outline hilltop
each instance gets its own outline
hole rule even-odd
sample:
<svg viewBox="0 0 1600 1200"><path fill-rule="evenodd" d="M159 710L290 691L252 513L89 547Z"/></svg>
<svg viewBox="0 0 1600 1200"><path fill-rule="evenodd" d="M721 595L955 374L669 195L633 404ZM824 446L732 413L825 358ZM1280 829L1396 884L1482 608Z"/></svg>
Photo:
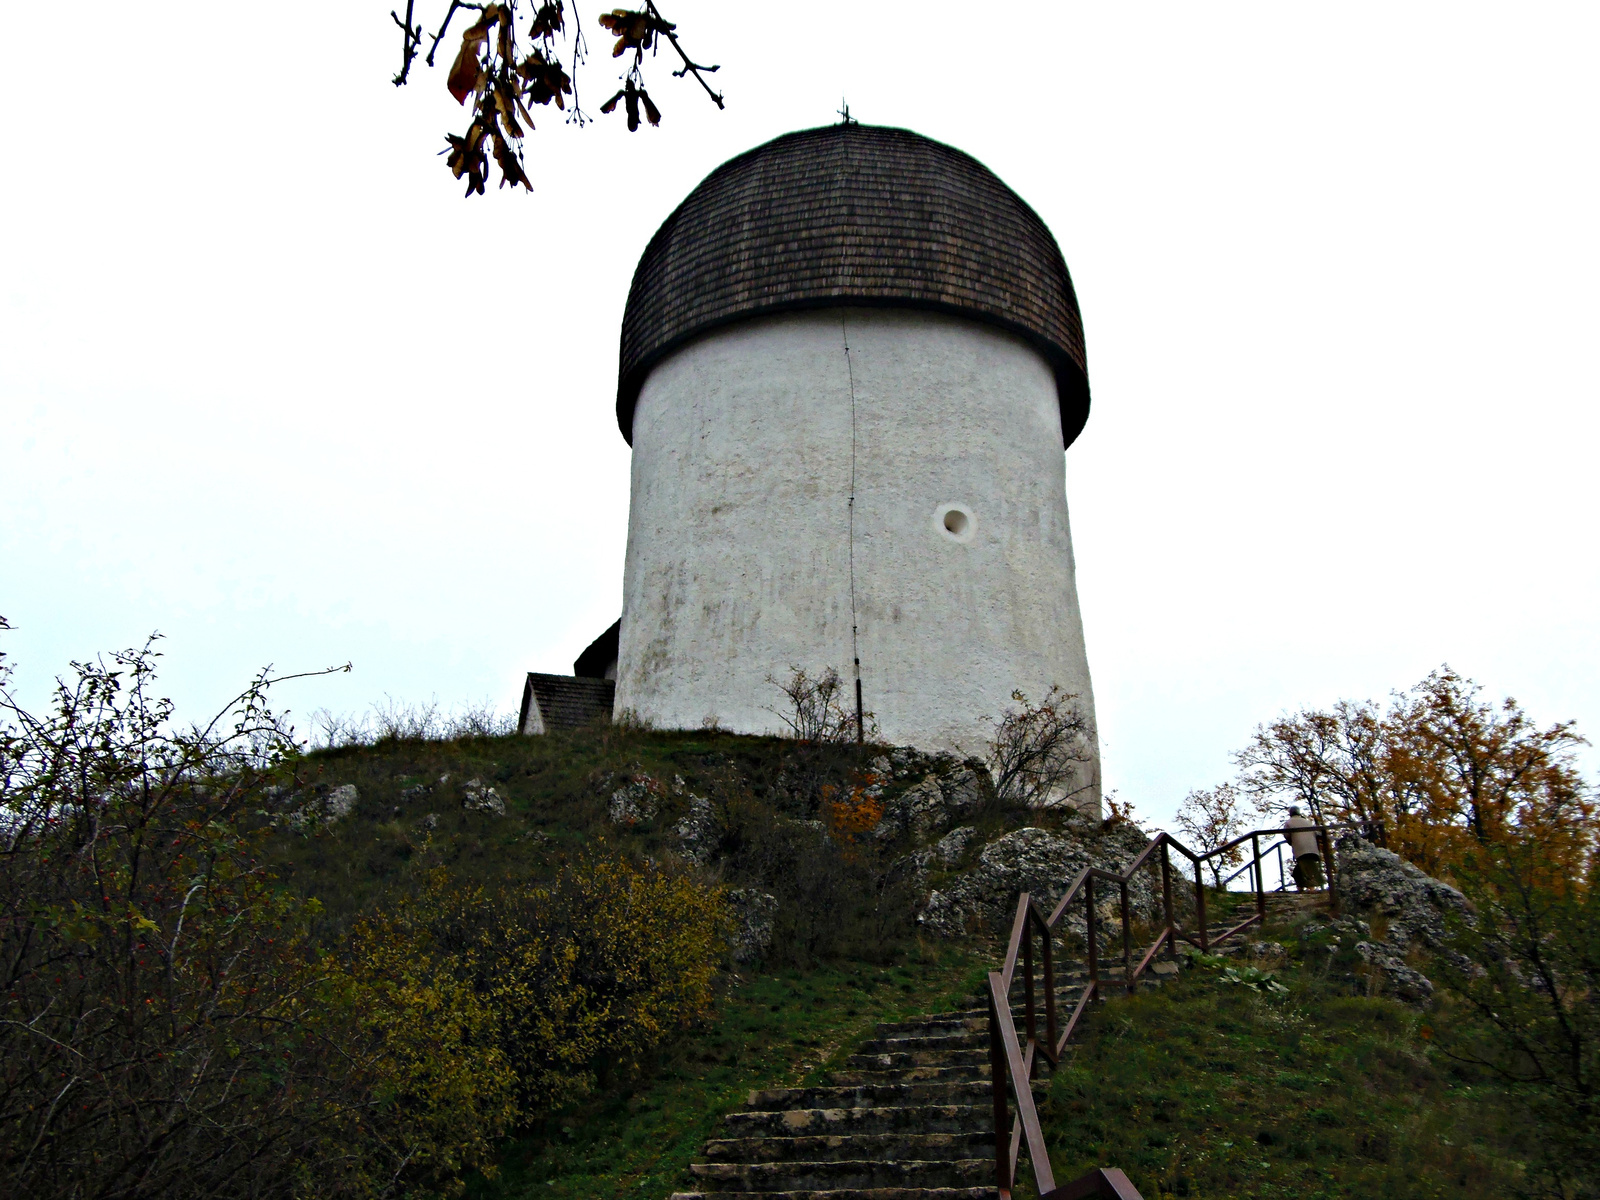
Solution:
<svg viewBox="0 0 1600 1200"><path fill-rule="evenodd" d="M754 951L733 949L718 978L712 1015L668 1040L633 1071L605 1078L594 1095L529 1126L501 1148L499 1177L470 1183L476 1197L667 1195L726 1113L751 1089L819 1083L876 1025L962 1003L999 959L998 929L970 904L963 929L928 929L929 895L960 896L985 874L984 848L1082 845L1114 862L1144 838L1123 822L1096 827L1069 813L1008 810L987 793L977 764L868 747L817 745L716 733L665 733L608 727L535 738L493 737L377 744L316 753L299 764L297 789L308 805L342 808L274 839L280 879L323 902L328 936L363 910L389 903L438 869L481 880L543 878L569 857L595 846L773 899ZM1042 1102L1058 1179L1097 1165L1122 1166L1146 1196L1503 1195L1516 1188L1529 1128L1512 1117L1505 1094L1488 1076L1443 1057L1425 1036L1421 1010L1383 996L1350 941L1297 911L1262 933L1250 962L1275 988L1229 981L1238 972L1206 962L1159 987L1097 1008ZM975 789L966 810L939 813L919 829L905 810L936 794L926 783ZM972 830L950 854L951 828ZM894 837L872 834L900 814ZM1050 871L1049 855L1022 870Z"/></svg>

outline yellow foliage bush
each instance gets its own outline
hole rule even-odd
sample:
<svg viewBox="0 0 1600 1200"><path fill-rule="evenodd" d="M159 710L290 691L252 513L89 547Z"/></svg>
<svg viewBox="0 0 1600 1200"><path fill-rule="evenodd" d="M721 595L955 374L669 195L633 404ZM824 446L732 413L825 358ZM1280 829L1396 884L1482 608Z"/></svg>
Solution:
<svg viewBox="0 0 1600 1200"><path fill-rule="evenodd" d="M457 1119L487 1127L512 1108L524 1118L582 1099L603 1071L633 1068L668 1035L707 1014L730 918L721 892L685 876L640 868L602 852L576 860L544 884L492 888L453 884L440 872L420 897L390 915L368 918L357 933L357 973L371 985L387 973L393 981L384 993L399 1085L411 1103L440 1122L453 1099L479 1088ZM464 1132L454 1128L451 1144L462 1144Z"/></svg>
<svg viewBox="0 0 1600 1200"><path fill-rule="evenodd" d="M451 956L436 943L414 909L407 907L393 914L370 917L355 929L345 970L336 976L327 1009L334 1020L359 1027L366 1052L365 1072L374 1082L371 1094L376 1126L385 1130L405 1164L404 1177L427 1193L458 1194L461 1174L475 1167L493 1174L494 1144L517 1120L516 1076L499 1042L493 1007L466 982L453 976Z"/></svg>

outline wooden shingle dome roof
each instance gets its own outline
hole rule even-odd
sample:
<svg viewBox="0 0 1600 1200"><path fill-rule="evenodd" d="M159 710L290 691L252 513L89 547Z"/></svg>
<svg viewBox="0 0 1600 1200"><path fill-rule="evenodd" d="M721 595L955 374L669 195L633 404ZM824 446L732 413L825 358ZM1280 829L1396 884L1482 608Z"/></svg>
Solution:
<svg viewBox="0 0 1600 1200"><path fill-rule="evenodd" d="M622 326L617 417L630 445L634 405L649 370L672 350L712 328L751 316L810 308L856 306L931 309L983 321L1022 336L1044 354L1056 373L1064 443L1070 445L1088 419L1089 397L1080 312L1066 264L1051 233L1034 211L982 164L961 151L906 130L849 123L786 134L724 163L701 182L665 221L649 243L634 274Z"/></svg>

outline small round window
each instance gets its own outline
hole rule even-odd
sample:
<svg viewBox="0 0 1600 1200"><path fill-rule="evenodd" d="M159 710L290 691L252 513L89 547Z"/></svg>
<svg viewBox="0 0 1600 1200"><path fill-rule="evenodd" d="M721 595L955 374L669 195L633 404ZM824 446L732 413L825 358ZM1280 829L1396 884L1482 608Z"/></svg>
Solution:
<svg viewBox="0 0 1600 1200"><path fill-rule="evenodd" d="M935 527L943 536L957 542L966 543L970 541L974 532L974 520L971 512L965 505L946 503L938 506L935 512Z"/></svg>

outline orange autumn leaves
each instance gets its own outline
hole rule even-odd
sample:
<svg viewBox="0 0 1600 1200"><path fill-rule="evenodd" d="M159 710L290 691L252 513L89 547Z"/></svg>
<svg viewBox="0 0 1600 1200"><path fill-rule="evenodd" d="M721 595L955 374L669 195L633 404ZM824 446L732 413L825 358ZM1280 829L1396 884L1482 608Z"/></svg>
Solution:
<svg viewBox="0 0 1600 1200"><path fill-rule="evenodd" d="M1478 685L1445 666L1383 708L1372 702L1341 701L1325 711L1305 710L1262 726L1236 758L1241 770L1240 786L1266 810L1301 802L1322 822L1355 825L1367 838L1402 855L1431 874L1448 876L1490 843L1537 844L1549 886L1558 888L1583 877L1596 841L1596 803L1575 762L1578 748L1587 744L1570 721L1541 727L1511 698L1491 703Z"/></svg>
<svg viewBox="0 0 1600 1200"><path fill-rule="evenodd" d="M885 805L879 793L882 780L873 772L861 772L845 787L825 785L822 790L822 813L825 826L836 839L851 844L860 836L871 833L883 818Z"/></svg>

